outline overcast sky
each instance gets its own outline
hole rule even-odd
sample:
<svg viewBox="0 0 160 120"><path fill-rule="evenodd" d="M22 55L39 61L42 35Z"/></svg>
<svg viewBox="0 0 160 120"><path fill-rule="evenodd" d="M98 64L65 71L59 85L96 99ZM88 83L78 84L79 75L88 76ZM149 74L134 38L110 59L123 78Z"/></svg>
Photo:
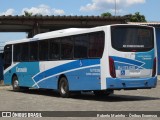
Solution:
<svg viewBox="0 0 160 120"><path fill-rule="evenodd" d="M142 14L146 16L147 21L160 21L160 13L159 15L160 7L160 0L5 0L0 0L0 16L3 15L23 15L25 10L26 11L34 13L32 14L52 15L90 15L99 15L104 12L109 12L115 15L115 1L116 1L116 11L117 11L116 15L120 15L118 16L129 14L133 14L138 11ZM27 36L25 33L17 35L16 35L12 33L10 35L1 33L0 34L2 40L5 41L16 39L20 39Z"/></svg>

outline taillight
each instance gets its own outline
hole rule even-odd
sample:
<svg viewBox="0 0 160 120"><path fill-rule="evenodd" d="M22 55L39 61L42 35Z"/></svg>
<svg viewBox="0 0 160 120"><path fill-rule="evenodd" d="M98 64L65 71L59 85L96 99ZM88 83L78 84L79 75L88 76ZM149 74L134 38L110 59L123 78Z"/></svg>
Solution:
<svg viewBox="0 0 160 120"><path fill-rule="evenodd" d="M154 77L156 74L156 66L157 62L156 64L156 58L154 58L153 65L152 73L152 77Z"/></svg>
<svg viewBox="0 0 160 120"><path fill-rule="evenodd" d="M110 73L111 77L116 78L116 73L114 61L110 56L109 58L109 65Z"/></svg>

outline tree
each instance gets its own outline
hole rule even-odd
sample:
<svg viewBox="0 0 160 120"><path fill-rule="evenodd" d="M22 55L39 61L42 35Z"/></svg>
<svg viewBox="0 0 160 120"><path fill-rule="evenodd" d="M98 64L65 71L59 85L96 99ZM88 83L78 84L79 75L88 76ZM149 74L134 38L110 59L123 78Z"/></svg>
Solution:
<svg viewBox="0 0 160 120"><path fill-rule="evenodd" d="M28 17L32 16L33 14L33 13L26 11L24 11L25 14L24 15Z"/></svg>
<svg viewBox="0 0 160 120"><path fill-rule="evenodd" d="M106 13L102 13L101 16L104 17L111 17L113 15L111 13L107 12Z"/></svg>
<svg viewBox="0 0 160 120"><path fill-rule="evenodd" d="M140 14L140 12L136 12L135 14L130 16L130 22L146 22L145 16Z"/></svg>

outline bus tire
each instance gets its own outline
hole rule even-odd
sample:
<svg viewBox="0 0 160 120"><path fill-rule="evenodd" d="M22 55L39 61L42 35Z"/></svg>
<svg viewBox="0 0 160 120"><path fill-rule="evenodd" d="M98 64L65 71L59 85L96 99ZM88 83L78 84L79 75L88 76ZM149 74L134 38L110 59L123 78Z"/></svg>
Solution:
<svg viewBox="0 0 160 120"><path fill-rule="evenodd" d="M60 96L64 98L68 98L70 94L69 91L69 87L68 82L66 78L67 77L62 77L61 79L60 77L59 86L59 90Z"/></svg>
<svg viewBox="0 0 160 120"><path fill-rule="evenodd" d="M18 78L17 76L13 76L12 81L12 85L13 91L17 91L15 92L20 91L20 88Z"/></svg>

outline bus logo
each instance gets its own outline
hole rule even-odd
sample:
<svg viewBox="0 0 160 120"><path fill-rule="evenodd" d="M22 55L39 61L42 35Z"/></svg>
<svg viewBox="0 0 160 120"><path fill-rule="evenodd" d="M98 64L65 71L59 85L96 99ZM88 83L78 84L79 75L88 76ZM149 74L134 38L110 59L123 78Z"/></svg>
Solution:
<svg viewBox="0 0 160 120"><path fill-rule="evenodd" d="M20 68L16 67L16 72L24 72L22 73L27 72L27 68Z"/></svg>
<svg viewBox="0 0 160 120"><path fill-rule="evenodd" d="M125 70L121 70L121 75L125 75Z"/></svg>
<svg viewBox="0 0 160 120"><path fill-rule="evenodd" d="M81 68L82 64L83 66L81 59L79 64Z"/></svg>

